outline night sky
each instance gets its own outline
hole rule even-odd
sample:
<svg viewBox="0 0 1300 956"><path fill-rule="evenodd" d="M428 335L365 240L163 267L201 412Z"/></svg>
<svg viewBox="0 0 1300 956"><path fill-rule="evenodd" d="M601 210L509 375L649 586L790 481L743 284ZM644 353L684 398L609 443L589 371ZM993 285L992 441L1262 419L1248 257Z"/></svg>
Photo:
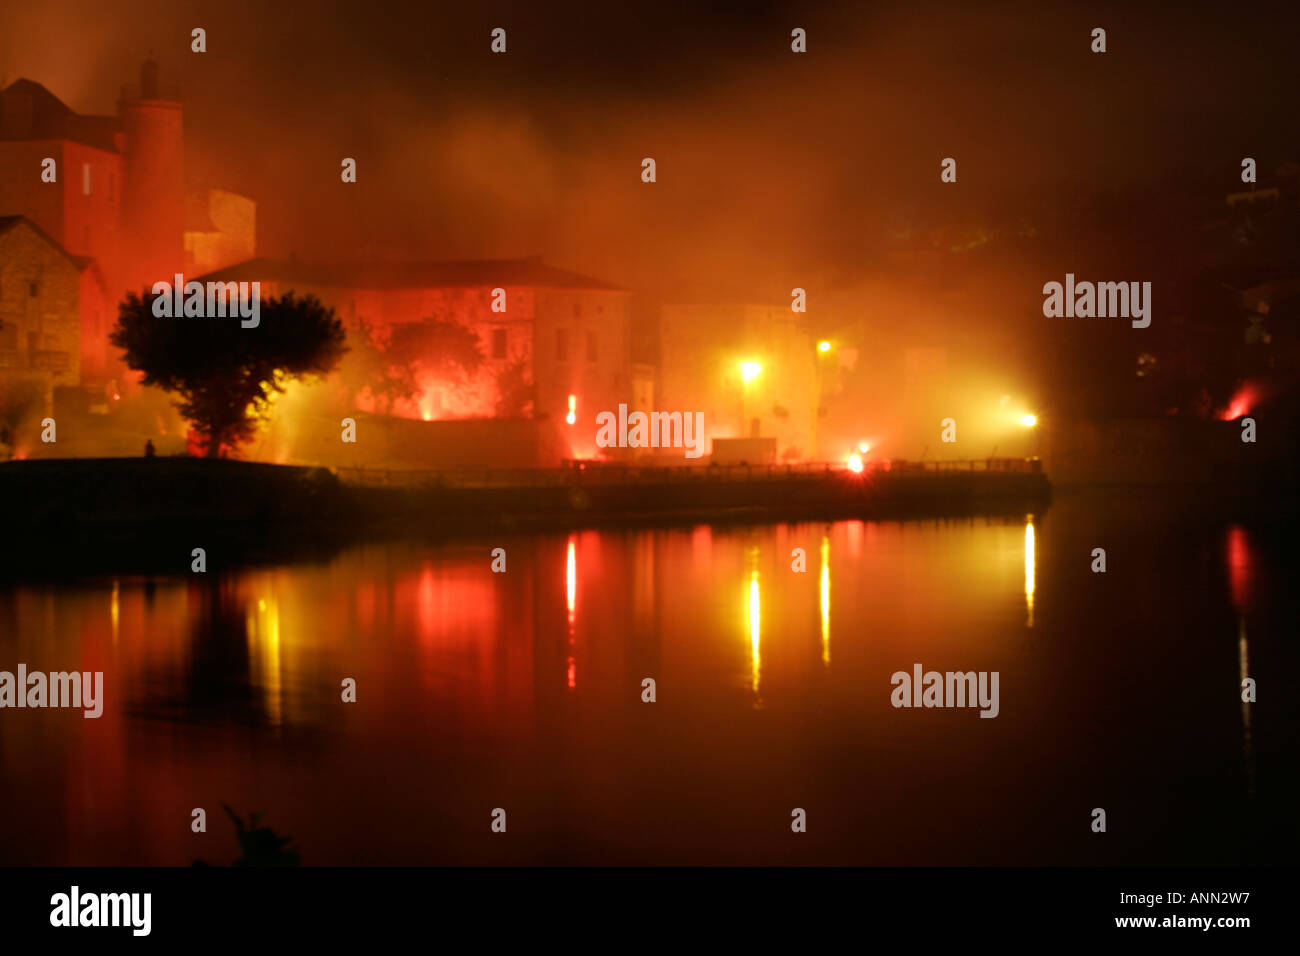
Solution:
<svg viewBox="0 0 1300 956"><path fill-rule="evenodd" d="M187 175L193 184L231 188L259 202L259 253L317 258L473 258L532 254L669 300L717 293L755 301L788 302L790 288L849 283L872 271L882 243L907 228L1048 216L1066 195L1147 182L1169 188L1222 171L1226 192L1238 177L1241 156L1257 157L1262 175L1296 154L1294 4L1222 4L1135 11L1127 3L1078 5L933 3L828 5L753 3L540 4L175 2L53 2L10 6L0 41L0 73L39 80L78 112L112 113L120 85L138 80L140 60L154 54L186 103ZM939 161L948 155L958 160L957 188L939 183ZM358 159L358 184L343 187L338 166L345 155ZM1091 54L1089 33L1097 25L1108 31L1108 53ZM508 30L507 55L489 53L490 29ZM808 54L790 53L790 29L808 30ZM191 54L189 31L207 29L208 53ZM658 183L640 183L640 160L657 159Z"/></svg>

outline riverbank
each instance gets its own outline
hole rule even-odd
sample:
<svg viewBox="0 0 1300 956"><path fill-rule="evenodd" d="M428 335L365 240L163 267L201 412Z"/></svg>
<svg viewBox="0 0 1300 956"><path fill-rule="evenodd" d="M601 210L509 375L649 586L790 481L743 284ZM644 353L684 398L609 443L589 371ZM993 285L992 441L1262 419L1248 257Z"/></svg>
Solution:
<svg viewBox="0 0 1300 956"><path fill-rule="evenodd" d="M834 465L643 468L578 463L563 469L461 470L450 472L367 472L178 457L162 458L33 460L0 464L0 519L13 545L0 553L0 574L112 571L190 571L192 549L203 547L211 566L324 558L353 542L398 538L429 539L505 531L538 531L637 524L935 517L953 515L1021 515L1046 508L1051 487L1035 461L1010 459L970 462L891 463L856 472Z"/></svg>

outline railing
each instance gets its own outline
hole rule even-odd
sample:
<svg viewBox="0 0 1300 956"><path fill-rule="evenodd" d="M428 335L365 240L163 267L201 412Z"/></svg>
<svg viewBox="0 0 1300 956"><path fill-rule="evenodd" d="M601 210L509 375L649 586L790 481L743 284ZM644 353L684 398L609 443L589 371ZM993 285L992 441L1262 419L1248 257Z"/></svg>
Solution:
<svg viewBox="0 0 1300 956"><path fill-rule="evenodd" d="M440 470L403 470L351 467L334 469L341 482L355 486L409 489L432 488L521 488L611 485L748 482L817 477L859 480L879 474L910 476L934 476L976 473L1041 474L1040 459L991 458L978 460L913 462L884 460L865 463L862 473L853 472L844 463L816 462L791 464L664 466L639 466L631 464L568 460L558 469L455 468Z"/></svg>

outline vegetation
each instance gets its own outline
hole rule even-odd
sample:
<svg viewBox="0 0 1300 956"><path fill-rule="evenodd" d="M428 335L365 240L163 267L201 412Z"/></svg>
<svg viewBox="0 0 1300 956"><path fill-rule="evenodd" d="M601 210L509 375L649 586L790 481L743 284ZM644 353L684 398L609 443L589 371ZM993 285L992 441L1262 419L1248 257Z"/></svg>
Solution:
<svg viewBox="0 0 1300 956"><path fill-rule="evenodd" d="M130 293L120 305L118 321L109 339L113 345L123 350L127 366L144 373L143 382L179 396L175 406L203 439L208 457L215 457L251 439L269 412L271 398L293 379L325 375L335 369L346 351L344 329L336 314L313 297L296 298L292 293L260 303L260 324L245 329L237 319L156 317L153 312L153 296Z"/></svg>

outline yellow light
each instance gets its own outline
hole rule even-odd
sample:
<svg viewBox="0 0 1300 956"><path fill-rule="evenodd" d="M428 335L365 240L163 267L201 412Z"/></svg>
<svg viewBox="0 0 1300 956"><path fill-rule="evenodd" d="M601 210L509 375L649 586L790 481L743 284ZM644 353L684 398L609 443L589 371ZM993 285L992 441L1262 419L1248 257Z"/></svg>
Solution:
<svg viewBox="0 0 1300 956"><path fill-rule="evenodd" d="M823 340L818 343L818 350L824 353L830 351L831 347L831 342Z"/></svg>
<svg viewBox="0 0 1300 956"><path fill-rule="evenodd" d="M565 419L568 424L573 425L576 423L576 395L570 394L568 397L568 412Z"/></svg>
<svg viewBox="0 0 1300 956"><path fill-rule="evenodd" d="M746 361L741 364L741 371L744 382L748 383L754 380L762 372L762 367L760 363L752 361Z"/></svg>
<svg viewBox="0 0 1300 956"><path fill-rule="evenodd" d="M868 453L870 449L870 445L864 441L859 443L858 448L860 453L864 455Z"/></svg>
<svg viewBox="0 0 1300 956"><path fill-rule="evenodd" d="M1035 415L1027 413L1020 418L1021 424L1026 427L1034 427L1037 423L1037 419Z"/></svg>
<svg viewBox="0 0 1300 956"><path fill-rule="evenodd" d="M861 457L856 454L851 454L846 460L847 467L852 471L856 473L861 473L863 470L863 463Z"/></svg>

